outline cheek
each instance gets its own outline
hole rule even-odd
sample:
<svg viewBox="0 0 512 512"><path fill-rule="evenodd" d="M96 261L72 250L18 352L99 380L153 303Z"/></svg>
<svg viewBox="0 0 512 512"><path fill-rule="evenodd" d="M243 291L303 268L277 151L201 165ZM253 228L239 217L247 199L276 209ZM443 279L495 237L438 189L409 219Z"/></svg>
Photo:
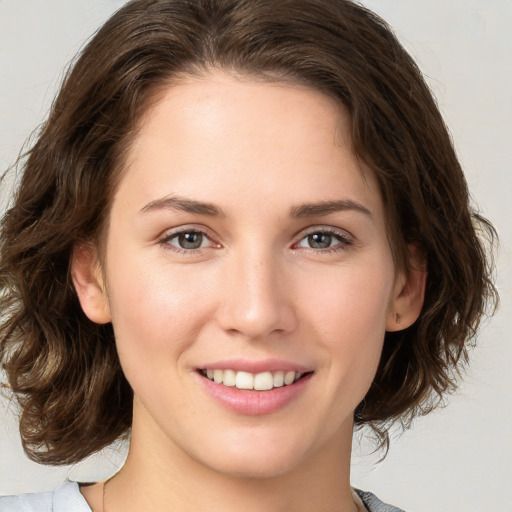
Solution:
<svg viewBox="0 0 512 512"><path fill-rule="evenodd" d="M390 297L393 289L392 266L388 273L382 265L377 267L379 271L371 271L367 268L346 268L334 275L325 277L324 286L316 287L317 292L309 295L304 315L310 319L312 329L323 348L329 355L329 363L332 367L331 374L343 386L348 385L359 388L367 388L373 379L380 358L385 332ZM323 284L317 281L318 286Z"/></svg>
<svg viewBox="0 0 512 512"><path fill-rule="evenodd" d="M201 286L191 269L183 269L178 273L164 264L156 263L152 265L120 265L111 271L108 283L112 292L109 296L113 324L119 352L124 366L133 364L142 369L144 362L162 366L177 358L181 352L191 344L210 315L211 302L205 286Z"/></svg>
<svg viewBox="0 0 512 512"><path fill-rule="evenodd" d="M319 328L323 330L329 339L340 337L346 339L347 337L356 338L362 341L367 337L363 334L377 333L384 334L390 299L393 287L391 272L380 271L372 272L362 268L348 268L339 272L335 271L325 276L322 282L316 281L315 291L308 294L309 307L314 309L319 320L317 323ZM368 341L371 342L372 336L368 336Z"/></svg>

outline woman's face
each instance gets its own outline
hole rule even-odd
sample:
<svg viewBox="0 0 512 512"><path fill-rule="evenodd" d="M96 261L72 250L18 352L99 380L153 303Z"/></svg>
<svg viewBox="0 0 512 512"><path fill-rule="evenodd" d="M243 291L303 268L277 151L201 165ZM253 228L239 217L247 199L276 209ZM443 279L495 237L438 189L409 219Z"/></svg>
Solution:
<svg viewBox="0 0 512 512"><path fill-rule="evenodd" d="M330 97L300 86L237 79L217 73L170 86L147 115L130 150L124 175L112 203L105 260L105 321L112 320L123 370L135 393L133 442L151 443L163 453L178 454L221 472L240 475L277 475L350 446L354 409L367 392L376 371L386 328L393 324L404 278L395 270L386 233L383 204L374 176L361 168L352 153L347 112Z"/></svg>

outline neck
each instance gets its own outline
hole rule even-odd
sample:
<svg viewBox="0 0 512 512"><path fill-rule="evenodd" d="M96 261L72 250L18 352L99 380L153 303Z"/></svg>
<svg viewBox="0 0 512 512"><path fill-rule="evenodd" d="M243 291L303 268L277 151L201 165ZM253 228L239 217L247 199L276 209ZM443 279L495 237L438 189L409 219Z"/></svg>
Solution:
<svg viewBox="0 0 512 512"><path fill-rule="evenodd" d="M222 473L197 461L175 444L155 426L150 433L147 428L139 429L137 422L134 418L129 456L123 468L109 483L105 496L105 510L109 512L144 510L195 512L199 510L237 512L242 508L248 512L281 512L285 511L304 512L314 510L322 510L330 512L356 512L350 485L350 456L352 433L352 425L343 426L339 433L311 457L296 467L270 475L237 475Z"/></svg>

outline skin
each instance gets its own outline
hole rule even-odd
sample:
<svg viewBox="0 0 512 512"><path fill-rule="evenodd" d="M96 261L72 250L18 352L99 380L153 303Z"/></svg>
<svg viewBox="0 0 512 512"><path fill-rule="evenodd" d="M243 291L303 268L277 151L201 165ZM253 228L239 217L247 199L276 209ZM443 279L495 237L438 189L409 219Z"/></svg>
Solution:
<svg viewBox="0 0 512 512"><path fill-rule="evenodd" d="M103 269L94 250L86 246L75 247L72 265L75 286L85 313L96 323L113 322L121 364L135 395L130 453L123 469L108 483L105 501L107 511L126 510L235 511L242 507L248 511L357 511L350 487L349 472L354 409L367 393L377 368L385 331L405 328L417 319L423 299L424 273L413 271L406 274L395 268L386 232L384 205L374 176L357 162L351 149L348 114L340 104L319 92L292 84L259 82L216 71L201 77L192 77L168 88L146 115L128 155L126 168L112 203ZM220 405L203 389L197 369L212 361L237 358L251 361L277 357L313 371L305 388L291 403L271 414L252 416L236 413ZM176 198L211 204L221 215L184 211L176 206ZM179 232L203 231L202 247L193 251L180 248ZM81 490L94 510L102 510L103 488L101 484ZM337 209L293 216L302 205L338 202ZM311 246L313 234L323 235L328 247Z"/></svg>

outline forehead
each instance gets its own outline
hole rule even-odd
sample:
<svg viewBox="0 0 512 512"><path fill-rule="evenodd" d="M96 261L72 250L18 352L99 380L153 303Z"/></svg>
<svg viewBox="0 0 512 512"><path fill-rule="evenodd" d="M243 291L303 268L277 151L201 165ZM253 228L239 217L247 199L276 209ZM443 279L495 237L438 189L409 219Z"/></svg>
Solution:
<svg viewBox="0 0 512 512"><path fill-rule="evenodd" d="M267 80L263 77L235 75L220 70L207 72L197 75L182 75L171 85L159 88L139 122L135 143L142 143L147 132L163 129L170 135L177 135L184 140L188 135L207 136L211 141L216 134L219 140L225 135L231 135L239 129L243 129L248 144L263 143L270 144L273 140L282 142L286 135L290 139L299 135L306 136L311 140L311 146L325 141L325 134L329 137L330 146L351 144L348 126L351 120L347 109L336 99L313 88L290 81ZM178 128L177 133L171 134L172 122ZM290 131L290 125L294 127L293 135Z"/></svg>
<svg viewBox="0 0 512 512"><path fill-rule="evenodd" d="M354 157L351 144L349 114L342 104L329 96L313 89L290 83L262 81L247 77L241 78L219 72L186 78L162 90L144 116L128 153L120 190L130 188L136 190L140 199L148 202L165 193L197 198L204 201L233 199L235 192L237 200L268 200L306 202L339 199L340 194L376 203L380 198L373 174Z"/></svg>

